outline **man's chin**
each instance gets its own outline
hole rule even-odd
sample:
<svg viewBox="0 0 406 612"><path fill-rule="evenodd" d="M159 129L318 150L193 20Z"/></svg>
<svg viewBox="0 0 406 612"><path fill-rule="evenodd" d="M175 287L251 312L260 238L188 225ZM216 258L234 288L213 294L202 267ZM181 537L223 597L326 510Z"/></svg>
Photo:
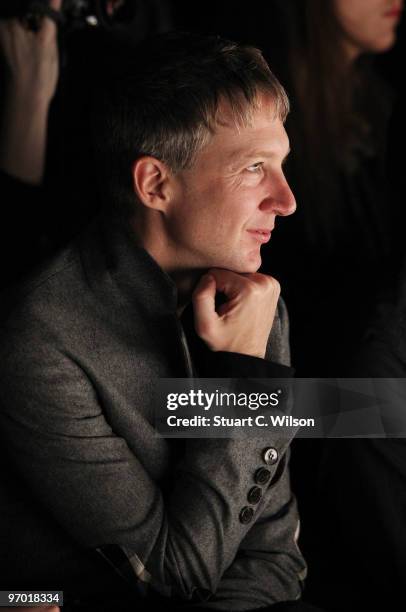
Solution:
<svg viewBox="0 0 406 612"><path fill-rule="evenodd" d="M236 257L232 259L212 261L210 266L207 267L212 268L216 268L228 270L236 273L243 274L253 273L257 272L260 268L262 264L261 255L258 253L255 254L251 253L243 257Z"/></svg>
<svg viewBox="0 0 406 612"><path fill-rule="evenodd" d="M236 273L243 274L255 273L260 269L262 262L259 257L259 261L253 262L241 262L233 264L226 266L216 266L221 267L229 270Z"/></svg>
<svg viewBox="0 0 406 612"><path fill-rule="evenodd" d="M245 261L241 261L241 265L239 273L254 273L258 271L261 267L262 263L261 255L257 252L255 256L248 257Z"/></svg>

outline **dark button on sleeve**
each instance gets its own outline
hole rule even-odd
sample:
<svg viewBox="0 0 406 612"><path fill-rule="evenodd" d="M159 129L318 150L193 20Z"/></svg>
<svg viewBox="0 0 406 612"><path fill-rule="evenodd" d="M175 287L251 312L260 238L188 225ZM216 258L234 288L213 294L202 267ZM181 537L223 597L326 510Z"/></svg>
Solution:
<svg viewBox="0 0 406 612"><path fill-rule="evenodd" d="M246 506L240 511L239 518L240 522L244 524L250 523L253 517L254 513L254 512L253 508Z"/></svg>
<svg viewBox="0 0 406 612"><path fill-rule="evenodd" d="M249 503L253 504L257 504L260 500L262 496L262 490L259 486L255 486L250 489L250 490L247 497Z"/></svg>
<svg viewBox="0 0 406 612"><path fill-rule="evenodd" d="M278 453L276 449L272 447L270 447L263 450L263 459L266 464L271 465L275 464L277 462L278 458Z"/></svg>
<svg viewBox="0 0 406 612"><path fill-rule="evenodd" d="M255 483L259 485L263 485L267 483L270 479L271 477L271 473L268 469L264 468L260 467L262 468L257 469L255 473L254 478Z"/></svg>

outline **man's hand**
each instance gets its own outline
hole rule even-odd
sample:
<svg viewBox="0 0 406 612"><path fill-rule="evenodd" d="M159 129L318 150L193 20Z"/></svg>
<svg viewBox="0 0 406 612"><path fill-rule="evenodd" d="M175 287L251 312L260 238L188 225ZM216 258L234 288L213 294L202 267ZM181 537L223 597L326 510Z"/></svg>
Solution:
<svg viewBox="0 0 406 612"><path fill-rule="evenodd" d="M196 332L204 340L211 350L233 352L264 358L268 339L272 326L280 293L280 286L277 280L272 277L257 273L245 274L238 274L230 271L219 269L212 269L201 278L193 294L194 315ZM228 300L216 310L215 305L216 292L222 292Z"/></svg>

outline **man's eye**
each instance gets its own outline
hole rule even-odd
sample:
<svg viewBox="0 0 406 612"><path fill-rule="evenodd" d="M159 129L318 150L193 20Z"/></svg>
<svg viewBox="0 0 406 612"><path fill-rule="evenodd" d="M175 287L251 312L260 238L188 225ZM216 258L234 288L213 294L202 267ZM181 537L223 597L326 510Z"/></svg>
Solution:
<svg viewBox="0 0 406 612"><path fill-rule="evenodd" d="M263 162L257 162L253 164L246 168L247 171L253 173L258 173L262 170Z"/></svg>

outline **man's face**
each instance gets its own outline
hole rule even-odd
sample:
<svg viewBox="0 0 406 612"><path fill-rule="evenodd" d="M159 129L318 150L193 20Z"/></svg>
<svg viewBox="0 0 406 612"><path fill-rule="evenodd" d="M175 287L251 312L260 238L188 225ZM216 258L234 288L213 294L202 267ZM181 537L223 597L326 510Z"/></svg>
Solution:
<svg viewBox="0 0 406 612"><path fill-rule="evenodd" d="M249 127L237 127L232 121L230 111L225 111L214 135L206 146L198 153L192 168L179 172L175 178L175 197L167 216L167 229L174 252L177 267L185 269L204 269L212 267L219 267L242 273L256 272L261 264L260 247L270 239L277 215L291 215L296 207L295 200L282 171L282 164L289 151L289 141L281 120L274 117L273 102L263 97L260 106L254 113Z"/></svg>

